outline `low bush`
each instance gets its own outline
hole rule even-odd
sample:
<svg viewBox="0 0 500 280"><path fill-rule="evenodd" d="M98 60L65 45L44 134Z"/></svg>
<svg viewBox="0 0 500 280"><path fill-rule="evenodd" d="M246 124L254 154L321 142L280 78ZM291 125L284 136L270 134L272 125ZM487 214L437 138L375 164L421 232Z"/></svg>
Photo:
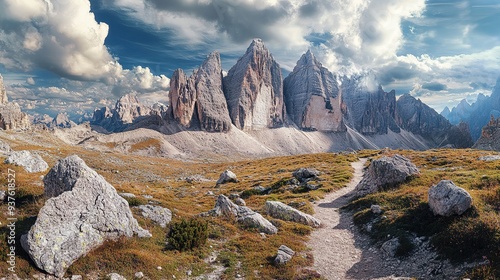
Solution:
<svg viewBox="0 0 500 280"><path fill-rule="evenodd" d="M205 244L208 238L208 223L197 219L193 219L187 220L183 219L178 222L173 222L170 227L170 231L167 237L167 241L168 245L171 249L182 251L191 250Z"/></svg>

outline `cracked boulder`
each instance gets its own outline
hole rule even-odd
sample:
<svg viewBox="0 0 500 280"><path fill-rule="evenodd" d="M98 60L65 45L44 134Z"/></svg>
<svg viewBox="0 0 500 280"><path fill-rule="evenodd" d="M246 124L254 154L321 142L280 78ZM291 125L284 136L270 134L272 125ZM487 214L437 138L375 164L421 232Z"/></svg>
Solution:
<svg viewBox="0 0 500 280"><path fill-rule="evenodd" d="M87 166L83 160L75 155L58 161L44 178L45 193L49 198L41 209L36 221L27 234L21 236L21 245L39 269L59 277L63 277L65 272L72 263L92 250L100 246L107 240L115 240L122 236L131 237L135 234L141 237L151 237L150 233L139 226L137 220L133 217L127 201L118 195L114 187L107 182L102 176Z"/></svg>

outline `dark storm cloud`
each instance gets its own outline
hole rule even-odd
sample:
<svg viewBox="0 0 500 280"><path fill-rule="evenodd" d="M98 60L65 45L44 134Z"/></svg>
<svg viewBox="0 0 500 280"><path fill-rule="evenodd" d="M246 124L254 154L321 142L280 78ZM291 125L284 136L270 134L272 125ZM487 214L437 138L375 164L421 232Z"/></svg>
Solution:
<svg viewBox="0 0 500 280"><path fill-rule="evenodd" d="M437 82L430 82L428 83L424 83L422 86L422 88L430 91L443 91L447 89L447 85Z"/></svg>
<svg viewBox="0 0 500 280"><path fill-rule="evenodd" d="M216 0L209 3L201 3L193 1L188 2L181 0L166 1L158 0L146 0L146 2L158 9L164 11L192 16L216 23L217 27L221 32L226 32L235 42L245 42L255 37L259 37L265 40L273 40L273 30L268 27L276 24L288 16L291 6L290 1L280 1L277 5L267 6L261 9L256 8L256 6L249 3L239 3L226 0Z"/></svg>

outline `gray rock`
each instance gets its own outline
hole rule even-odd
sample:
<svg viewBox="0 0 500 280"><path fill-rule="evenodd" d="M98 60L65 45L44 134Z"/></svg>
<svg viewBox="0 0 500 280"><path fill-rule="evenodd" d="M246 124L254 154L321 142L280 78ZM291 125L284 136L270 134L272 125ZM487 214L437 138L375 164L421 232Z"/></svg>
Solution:
<svg viewBox="0 0 500 280"><path fill-rule="evenodd" d="M144 273L142 272L136 272L134 276L136 277L134 278L141 279L144 277Z"/></svg>
<svg viewBox="0 0 500 280"><path fill-rule="evenodd" d="M7 154L11 152L12 150L9 144L2 140L0 140L0 153Z"/></svg>
<svg viewBox="0 0 500 280"><path fill-rule="evenodd" d="M54 118L49 125L50 127L55 128L69 128L77 125L75 123L71 121L70 120L67 114L68 113L58 113Z"/></svg>
<svg viewBox="0 0 500 280"><path fill-rule="evenodd" d="M234 203L227 197L223 195L219 195L217 199L216 204L214 208L208 212L208 215L217 216L223 216L234 219L238 222L248 227L257 228L258 230L267 234L276 234L278 231L278 229L260 214L255 212L249 208L245 206L239 206Z"/></svg>
<svg viewBox="0 0 500 280"><path fill-rule="evenodd" d="M344 121L349 127L353 128L360 133L369 135L378 134L387 134L390 130L397 133L401 130L397 124L395 119L396 111L396 102L395 91L385 92L380 85L377 86L376 77L371 73L353 76L348 78L344 77L341 83L341 88L344 113Z"/></svg>
<svg viewBox="0 0 500 280"><path fill-rule="evenodd" d="M490 155L486 156L483 156L479 158L479 160L484 161L493 161L500 160L500 155Z"/></svg>
<svg viewBox="0 0 500 280"><path fill-rule="evenodd" d="M391 157L385 156L372 162L369 167L360 183L355 187L355 196L359 197L385 189L395 187L399 185L412 176L419 175L419 170L410 160L403 156L397 154Z"/></svg>
<svg viewBox="0 0 500 280"><path fill-rule="evenodd" d="M48 164L44 161L40 155L31 153L30 151L13 151L5 161L5 163L24 167L25 171L32 173L45 171L49 168Z"/></svg>
<svg viewBox="0 0 500 280"><path fill-rule="evenodd" d="M145 205L141 205L134 208L141 209L142 213L141 211L142 216L151 220L155 222L161 226L161 227L165 228L172 218L172 213L169 209L160 207L159 206Z"/></svg>
<svg viewBox="0 0 500 280"><path fill-rule="evenodd" d="M219 52L213 52L207 58L202 65L188 78L181 69L175 71L170 83L170 90L169 95L171 103L167 114L184 127L191 127L198 124L202 130L210 132L225 132L230 130L231 126L231 121L227 105L223 91L222 80L222 70L220 56Z"/></svg>
<svg viewBox="0 0 500 280"><path fill-rule="evenodd" d="M399 246L399 238L396 237L387 241L382 244L381 249L382 252L385 257L394 257L396 253L396 251Z"/></svg>
<svg viewBox="0 0 500 280"><path fill-rule="evenodd" d="M258 213L255 212L249 208L245 206L239 206L238 210L237 221L243 225L251 228L255 228L264 233L269 234L275 234L279 231L273 224Z"/></svg>
<svg viewBox="0 0 500 280"><path fill-rule="evenodd" d="M274 259L274 263L277 265L281 265L285 264L290 261L295 254L295 251L284 245L281 245L278 250L276 258Z"/></svg>
<svg viewBox="0 0 500 280"><path fill-rule="evenodd" d="M380 205L371 205L370 210L373 212L371 213L378 214L382 213L382 210Z"/></svg>
<svg viewBox="0 0 500 280"><path fill-rule="evenodd" d="M287 112L295 123L301 128L305 130L334 131L332 132L346 131L346 127L343 119L342 100L342 96L339 85L338 78L335 76L318 62L310 50L301 57L293 70L284 81L284 93Z"/></svg>
<svg viewBox="0 0 500 280"><path fill-rule="evenodd" d="M3 78L0 74L0 129L7 130L15 130L19 129L23 130L31 128L31 123L27 114L22 112L20 107L17 103L9 102L5 88L3 82Z"/></svg>
<svg viewBox="0 0 500 280"><path fill-rule="evenodd" d="M466 210L470 208L472 203L472 198L468 192L462 188L455 185L452 181L448 180L441 180L437 185L433 186L429 189L428 195L428 199L429 205L434 214L444 216L459 215L463 214Z"/></svg>
<svg viewBox="0 0 500 280"><path fill-rule="evenodd" d="M301 183L308 182L306 181L317 179L320 174L321 173L317 170L313 168L300 168L292 173L293 177L294 177Z"/></svg>
<svg viewBox="0 0 500 280"><path fill-rule="evenodd" d="M236 183L238 182L236 174L229 170L225 170L220 176L216 183L216 185L225 184L231 182Z"/></svg>
<svg viewBox="0 0 500 280"><path fill-rule="evenodd" d="M241 198L240 199L239 197L235 199L235 203L240 206L246 206L246 202Z"/></svg>
<svg viewBox="0 0 500 280"><path fill-rule="evenodd" d="M135 198L136 196L135 194L129 193L119 193L120 196L126 198Z"/></svg>
<svg viewBox="0 0 500 280"><path fill-rule="evenodd" d="M236 193L230 193L232 194L228 194L230 195L228 196L231 200L235 200L240 197L240 195Z"/></svg>
<svg viewBox="0 0 500 280"><path fill-rule="evenodd" d="M0 203L1 203L5 200L6 192L4 191L0 191Z"/></svg>
<svg viewBox="0 0 500 280"><path fill-rule="evenodd" d="M284 124L286 112L283 94L283 88L281 68L264 45L261 39L254 39L244 55L238 61L229 71L227 75L223 80L224 84L224 92L227 102L230 116L233 124L240 129L245 130L258 130L266 128L280 127Z"/></svg>
<svg viewBox="0 0 500 280"><path fill-rule="evenodd" d="M73 280L83 280L83 277L80 275L72 275L70 279Z"/></svg>
<svg viewBox="0 0 500 280"><path fill-rule="evenodd" d="M118 195L115 189L101 176L87 166L84 161L77 156L70 156L57 162L44 178L45 194L50 197L40 211L36 221L27 234L21 237L21 244L38 268L58 277L62 277L67 269L73 262L93 249L99 247L105 240L115 240L122 236L131 237L135 234L141 237L151 237L150 233L140 227L130 211L127 201Z"/></svg>
<svg viewBox="0 0 500 280"><path fill-rule="evenodd" d="M267 201L265 205L265 209L268 215L274 218L295 222L307 225L314 227L319 227L321 224L321 222L312 216L308 214L302 212L292 207L280 202L276 201Z"/></svg>
<svg viewBox="0 0 500 280"><path fill-rule="evenodd" d="M107 275L107 278L110 280L126 280L126 278L116 273L111 273Z"/></svg>

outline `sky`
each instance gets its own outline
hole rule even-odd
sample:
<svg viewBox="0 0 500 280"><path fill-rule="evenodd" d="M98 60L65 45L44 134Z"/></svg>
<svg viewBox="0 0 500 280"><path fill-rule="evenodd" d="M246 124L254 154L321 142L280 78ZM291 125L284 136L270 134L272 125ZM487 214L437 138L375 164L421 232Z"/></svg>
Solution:
<svg viewBox="0 0 500 280"><path fill-rule="evenodd" d="M454 1L444 0L91 0L0 0L0 73L3 77L10 99L19 103L23 110L35 115L49 114L52 118L59 112L67 112L74 118L104 106L112 106L118 97L133 92L146 104L157 102L168 103L169 78L175 69L181 68L188 72L198 67L209 53L216 50L221 53L223 68L227 71L245 51L253 38L261 38L281 66L285 76L290 72L301 55L310 49L323 64L334 73L350 75L368 72L374 73L386 92L395 88L397 95L409 93L440 112L446 106L452 107L464 98L473 103L479 93L489 95L500 73L500 2L496 0Z"/></svg>

